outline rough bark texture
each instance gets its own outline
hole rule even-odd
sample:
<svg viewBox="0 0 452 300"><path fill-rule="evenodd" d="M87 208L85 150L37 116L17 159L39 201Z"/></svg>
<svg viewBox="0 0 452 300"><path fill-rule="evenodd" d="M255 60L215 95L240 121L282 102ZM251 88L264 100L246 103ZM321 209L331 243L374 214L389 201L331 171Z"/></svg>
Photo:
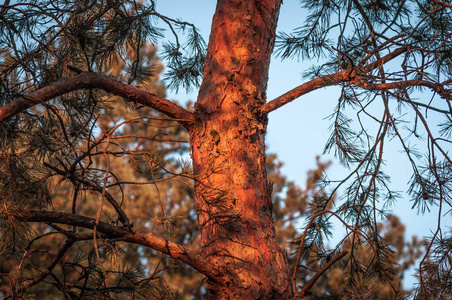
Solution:
<svg viewBox="0 0 452 300"><path fill-rule="evenodd" d="M273 47L276 24L281 2L273 0L256 1L224 0L218 2L213 22L204 72L204 78L195 107L195 125L190 129L193 160L196 179L196 205L202 236L202 254L206 259L225 273L227 285L209 284L212 299L289 299L289 282L287 261L276 239L275 232L272 222L270 193L265 172L265 146L264 141L267 119L260 114L260 108L265 102L265 95L270 57Z"/></svg>
<svg viewBox="0 0 452 300"><path fill-rule="evenodd" d="M80 72L82 73L74 77L61 80L50 85L18 98L17 100L0 107L0 122L7 120L17 114L38 104L73 91L85 88L98 88L110 93L123 97L133 102L152 107L157 110L164 113L168 116L179 120L181 124L185 125L192 122L192 114L170 101L127 84L125 84L98 74L90 72Z"/></svg>

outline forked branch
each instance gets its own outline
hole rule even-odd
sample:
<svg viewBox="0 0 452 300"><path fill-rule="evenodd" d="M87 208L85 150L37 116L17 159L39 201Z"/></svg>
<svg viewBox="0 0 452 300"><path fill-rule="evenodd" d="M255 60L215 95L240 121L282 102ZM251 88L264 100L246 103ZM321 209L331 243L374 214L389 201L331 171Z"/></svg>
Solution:
<svg viewBox="0 0 452 300"><path fill-rule="evenodd" d="M0 107L0 122L4 121L38 104L77 90L93 88L97 88L122 97L128 100L157 110L187 126L194 120L193 114L173 102L127 84L122 83L93 72L82 72L78 75L70 78L64 79L25 95L19 96L17 100Z"/></svg>
<svg viewBox="0 0 452 300"><path fill-rule="evenodd" d="M68 239L60 249L53 259L52 260L51 264L38 276L26 282L22 285L21 285L19 290L18 293L20 294L21 292L26 290L32 286L36 285L47 277L57 265L61 259L75 242L76 241L72 239Z"/></svg>
<svg viewBox="0 0 452 300"><path fill-rule="evenodd" d="M70 176L71 180L74 180L87 186L103 194L103 195L112 206L113 206L119 217L119 221L124 224L125 227L132 228L128 217L116 200L109 192L104 190L102 186L98 185L95 181L91 180L90 179L79 175L74 172L69 174L64 171L57 168L45 162L44 161L44 165L54 171L58 174L64 176Z"/></svg>
<svg viewBox="0 0 452 300"><path fill-rule="evenodd" d="M352 83L362 88L372 91L381 90L400 89L404 89L408 87L415 86L421 86L429 88L439 94L441 98L452 100L452 90L444 88L444 84L432 82L424 80L408 80L404 81L394 82L377 84L370 82L351 81Z"/></svg>
<svg viewBox="0 0 452 300"><path fill-rule="evenodd" d="M303 95L323 87L331 86L346 82L365 89L372 90L380 90L401 89L412 86L424 86L430 88L436 92L442 97L448 99L452 99L452 91L445 88L443 84L421 80L411 80L388 83L376 84L372 83L367 80L367 74L400 55L408 50L408 47L400 47L380 59L360 68L354 67L332 74L318 77L295 88L275 99L265 104L261 108L261 114L267 114L289 103Z"/></svg>
<svg viewBox="0 0 452 300"><path fill-rule="evenodd" d="M85 228L92 229L96 226L96 231L110 238L120 239L123 241L148 247L156 250L168 255L177 260L186 263L206 276L213 282L223 284L224 278L223 274L217 269L209 264L198 254L184 247L166 239L156 236L152 234L138 231L131 232L122 228L100 221L96 225L96 219L67 213L52 211L31 211L22 210L15 212L19 219L26 222L47 222L70 225Z"/></svg>

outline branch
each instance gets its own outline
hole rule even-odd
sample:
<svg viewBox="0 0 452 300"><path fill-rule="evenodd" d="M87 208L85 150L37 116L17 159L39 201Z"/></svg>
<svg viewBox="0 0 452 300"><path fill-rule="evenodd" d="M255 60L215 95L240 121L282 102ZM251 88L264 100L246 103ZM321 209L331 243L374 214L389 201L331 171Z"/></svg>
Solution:
<svg viewBox="0 0 452 300"><path fill-rule="evenodd" d="M452 4L448 4L444 2L442 2L438 0L433 0L433 2L444 7L447 7L452 8Z"/></svg>
<svg viewBox="0 0 452 300"><path fill-rule="evenodd" d="M277 98L265 104L261 108L261 114L267 114L298 98L303 95L320 88L334 85L345 82L351 81L356 76L355 72L355 68L352 67L345 70L332 74L316 78L297 87ZM377 68L408 50L408 47L400 47L378 60L360 69L360 72L368 73Z"/></svg>
<svg viewBox="0 0 452 300"><path fill-rule="evenodd" d="M25 95L21 95L17 100L0 107L0 122L7 120L21 112L32 107L37 104L41 103L71 92L82 89L97 88L122 97L130 101L141 104L145 106L153 108L172 118L176 119L186 127L194 120L193 114L168 100L130 85L122 83L93 72L83 72L78 75L70 78L64 79Z"/></svg>
<svg viewBox="0 0 452 300"><path fill-rule="evenodd" d="M20 287L18 292L20 295L20 293L37 284L46 278L52 271L56 266L60 260L75 242L75 240L73 239L68 239L60 249L53 259L50 265L38 276L26 282L22 285Z"/></svg>
<svg viewBox="0 0 452 300"><path fill-rule="evenodd" d="M445 89L443 84L422 80L409 80L396 82L376 84L370 82L360 81L358 76L358 80L353 80L352 83L359 87L369 90L373 91L378 90L402 89L413 86L422 86L427 87L439 94L441 98L452 100L452 89Z"/></svg>
<svg viewBox="0 0 452 300"><path fill-rule="evenodd" d="M336 73L316 78L297 87L284 94L273 100L265 104L261 108L261 113L265 115L289 103L303 95L318 89L324 87L335 85L342 82L346 82L350 79L349 75L351 72L349 69Z"/></svg>
<svg viewBox="0 0 452 300"><path fill-rule="evenodd" d="M299 293L298 292L294 299L298 299L296 298L298 297L302 298L306 292L310 290L315 283L322 275L324 273L335 263L349 253L345 250L341 252L340 252L329 261L309 280Z"/></svg>
<svg viewBox="0 0 452 300"><path fill-rule="evenodd" d="M103 193L108 202L112 205L118 214L120 222L124 224L124 226L130 229L132 227L128 218L126 214L116 200L108 191L104 191L103 187L99 185L94 181L79 175L74 172L69 173L61 170L45 162L44 161L44 165L54 171L58 174L64 176L70 176L69 179L78 181L78 182L90 187L95 190L102 194Z"/></svg>
<svg viewBox="0 0 452 300"><path fill-rule="evenodd" d="M123 241L141 245L154 249L170 256L175 259L187 264L206 276L215 283L223 284L225 280L223 274L217 269L206 261L198 254L166 239L156 236L152 234L138 231L132 233L116 226L100 221L99 221L96 227L97 231L111 238L119 238ZM96 219L67 213L52 211L31 211L20 210L15 212L19 219L26 222L48 222L64 224L91 229L96 225Z"/></svg>

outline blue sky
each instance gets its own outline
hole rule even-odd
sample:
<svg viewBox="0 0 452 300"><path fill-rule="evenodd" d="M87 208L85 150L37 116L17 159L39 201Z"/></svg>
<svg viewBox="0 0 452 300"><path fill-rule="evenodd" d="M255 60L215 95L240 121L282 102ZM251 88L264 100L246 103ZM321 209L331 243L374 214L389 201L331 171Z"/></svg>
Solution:
<svg viewBox="0 0 452 300"><path fill-rule="evenodd" d="M324 146L330 134L328 128L331 122L325 118L332 113L339 95L339 88L332 87L315 91L304 96L270 114L269 119L268 133L266 139L269 152L277 153L280 160L285 163L283 173L291 180L303 187L306 179L306 171L315 168L315 157L323 152ZM178 18L196 24L207 43L212 17L215 9L216 1L210 0L166 0L157 2L157 9L160 13L174 18ZM270 101L302 83L301 72L316 62L302 62L295 60L283 60L273 55L270 70L267 97ZM437 224L437 211L433 210L430 214L418 215L415 210L411 210L412 204L406 196L397 203L393 209L394 213L399 216L406 227L406 239L416 234L420 237L428 236ZM396 190L406 193L412 170L408 162L402 154L389 143L386 154L388 159L386 168L392 180L391 186ZM286 0L282 7L277 30L289 32L302 24L305 17L298 1L292 0ZM322 156L322 160L332 160L333 164L330 168L328 174L331 179L337 179L347 173L332 156ZM181 93L177 94L169 92L168 97L179 101L196 100L196 91L190 94ZM408 288L415 282L414 278L405 279L405 284ZM451 218L447 218L448 223L443 225L452 226Z"/></svg>
<svg viewBox="0 0 452 300"><path fill-rule="evenodd" d="M286 163L284 168L285 172L291 179L303 184L306 178L307 169L315 168L315 157L322 153L324 145L329 135L328 128L331 122L323 119L333 112L339 92L339 88L331 88L316 91L306 95L270 114L267 138L268 151L277 153L281 160ZM157 2L157 10L166 15L194 23L207 43L210 30L211 20L215 10L216 1L210 0L197 0L193 1L179 0L166 0ZM274 99L302 83L301 72L312 64L293 60L282 61L273 55L270 70L267 94L268 101ZM282 7L281 15L278 25L278 30L290 31L300 25L301 16L302 12L297 1L286 4L287 0ZM183 90L176 94L168 90L168 98L175 99L181 101L196 100L197 90L187 95Z"/></svg>

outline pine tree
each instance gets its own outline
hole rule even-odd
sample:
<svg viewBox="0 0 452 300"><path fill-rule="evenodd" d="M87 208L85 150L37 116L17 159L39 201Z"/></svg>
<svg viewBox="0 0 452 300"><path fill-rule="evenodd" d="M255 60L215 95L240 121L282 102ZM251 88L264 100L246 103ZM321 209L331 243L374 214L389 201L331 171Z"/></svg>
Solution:
<svg viewBox="0 0 452 300"><path fill-rule="evenodd" d="M275 33L281 0L248 1L218 0L208 46L191 23L159 14L156 1L53 1L7 2L0 6L0 134L1 138L0 183L2 280L11 298L32 297L38 285L52 285L67 298L106 299L116 294L134 298L169 299L176 297L160 273L176 275L168 256L205 276L204 285L212 299L301 299L311 294L349 299L376 297L381 286L391 287L390 295L403 296L396 277L400 260L378 220L394 221L387 212L400 195L390 187L383 154L388 143L395 141L413 167L409 191L415 212L423 213L435 205L439 207L438 222L419 265L419 285L413 296L420 299L451 296L451 237L442 220L451 208L451 160L448 153L452 123L450 66L452 57L450 1L368 1L354 0L302 1L306 19L294 33ZM309 188L305 198L291 183L284 188L292 193L281 199L268 177L264 138L270 113L313 90L331 86L341 87L336 108L331 114L331 136L324 149L335 154L351 173L337 182L313 172L310 184L321 184L322 190ZM266 92L270 55L275 50L282 58L321 59L316 66L305 72L305 83L268 102ZM185 108L164 98L155 88L155 75L162 66L146 53L149 43L160 48L167 70L163 79L170 89L200 87L194 108ZM343 282L334 294L321 286L326 273L342 265ZM339 246L328 248L332 218L341 221L347 232ZM284 224L284 219L302 218L304 223L299 232ZM116 259L123 251L125 255L141 254L135 266L121 264L134 259ZM293 239L293 251L284 251L285 236ZM190 152L190 162L175 159L178 153ZM168 39L160 26L165 26L173 37ZM276 225L284 230L278 239Z"/></svg>

